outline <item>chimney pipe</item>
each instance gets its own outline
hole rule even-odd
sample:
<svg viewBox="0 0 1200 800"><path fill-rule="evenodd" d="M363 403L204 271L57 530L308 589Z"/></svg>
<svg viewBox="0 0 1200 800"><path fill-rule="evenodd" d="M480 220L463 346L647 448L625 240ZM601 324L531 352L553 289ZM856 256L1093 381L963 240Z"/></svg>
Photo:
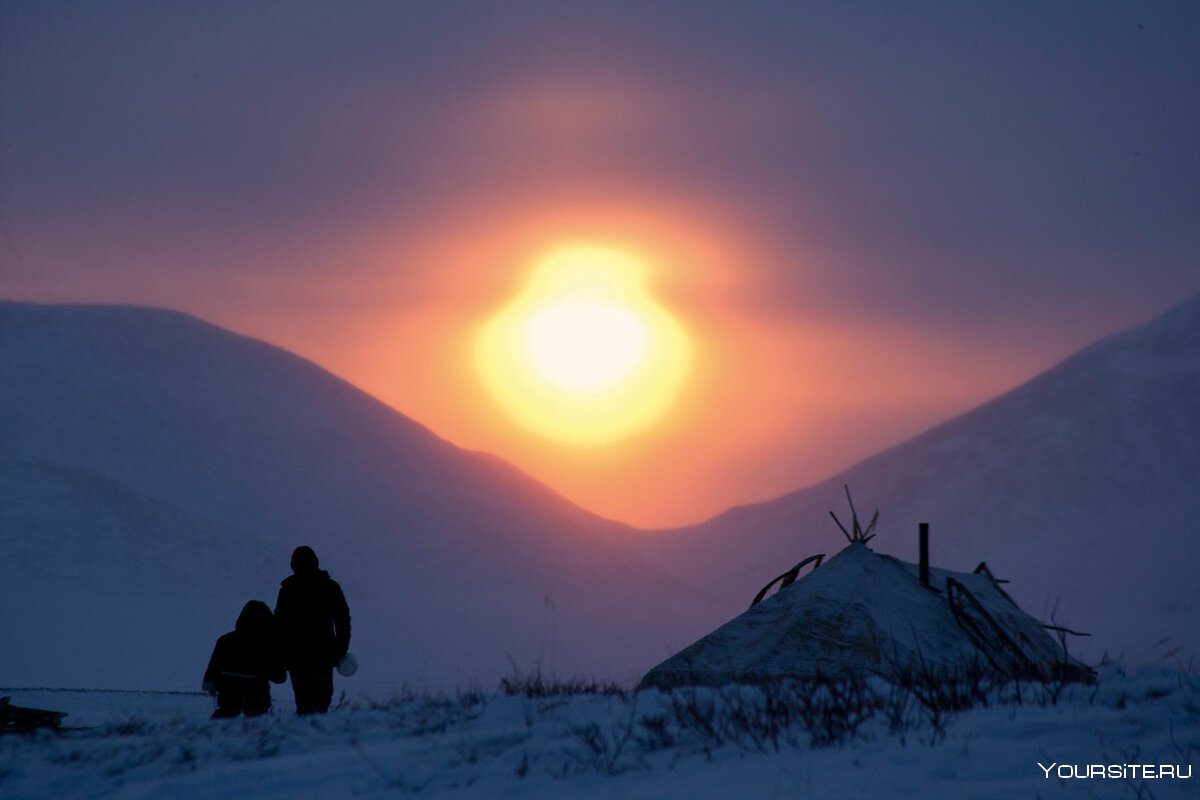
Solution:
<svg viewBox="0 0 1200 800"><path fill-rule="evenodd" d="M919 523L919 576L921 584L927 587L929 586L929 523Z"/></svg>

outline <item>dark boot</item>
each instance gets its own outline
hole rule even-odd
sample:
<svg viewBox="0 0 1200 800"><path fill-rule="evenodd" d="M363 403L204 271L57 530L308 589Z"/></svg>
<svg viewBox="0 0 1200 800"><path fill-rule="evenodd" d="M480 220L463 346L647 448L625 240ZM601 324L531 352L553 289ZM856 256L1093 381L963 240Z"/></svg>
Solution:
<svg viewBox="0 0 1200 800"><path fill-rule="evenodd" d="M243 710L243 700L242 693L233 687L222 687L217 693L217 709L213 712L211 719L233 718L239 716Z"/></svg>

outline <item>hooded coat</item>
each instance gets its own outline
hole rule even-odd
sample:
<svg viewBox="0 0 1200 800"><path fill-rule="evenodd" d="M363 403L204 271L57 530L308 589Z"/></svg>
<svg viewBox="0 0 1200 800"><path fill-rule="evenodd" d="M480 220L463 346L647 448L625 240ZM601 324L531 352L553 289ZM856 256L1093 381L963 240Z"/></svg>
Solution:
<svg viewBox="0 0 1200 800"><path fill-rule="evenodd" d="M270 608L264 602L253 600L246 603L237 620L234 631L222 635L217 641L204 676L204 682L219 687L227 686L232 681L261 681L261 688L265 689L268 680L278 683L285 681L284 666L278 655L278 643L274 621Z"/></svg>

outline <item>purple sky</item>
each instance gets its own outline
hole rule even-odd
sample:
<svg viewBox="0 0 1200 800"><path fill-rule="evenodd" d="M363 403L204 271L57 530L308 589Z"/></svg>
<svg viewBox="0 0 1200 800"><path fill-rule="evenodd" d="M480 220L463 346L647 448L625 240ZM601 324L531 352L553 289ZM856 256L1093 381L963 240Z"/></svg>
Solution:
<svg viewBox="0 0 1200 800"><path fill-rule="evenodd" d="M720 319L757 325L783 339L803 328L864 324L897 348L893 361L961 375L968 388L907 398L898 379L835 458L785 431L787 398L762 399L782 421L745 436L704 476L698 468L658 505L620 505L629 487L597 476L614 465L604 458L556 485L571 497L606 513L650 523L693 519L670 504L705 510L794 488L1021 380L1095 337L1145 319L1200 289L1200 6L1194 3L447 3L5 3L0 14L0 297L135 302L180 308L286 346L358 382L455 441L494 450L543 478L577 455L529 455L515 433L489 435L462 422L475 406L430 398L452 385L402 380L371 358L422 358L415 350L380 345L387 318L417 323L449 304L477 314L511 287L514 255L554 235L622 237L680 253L665 292L715 340L727 340ZM648 470L683 452L666 441L635 456ZM861 373L847 393L878 390L865 361ZM929 342L962 343L955 355L922 350ZM993 358L990 382L962 372ZM785 347L770 365L786 371Z"/></svg>

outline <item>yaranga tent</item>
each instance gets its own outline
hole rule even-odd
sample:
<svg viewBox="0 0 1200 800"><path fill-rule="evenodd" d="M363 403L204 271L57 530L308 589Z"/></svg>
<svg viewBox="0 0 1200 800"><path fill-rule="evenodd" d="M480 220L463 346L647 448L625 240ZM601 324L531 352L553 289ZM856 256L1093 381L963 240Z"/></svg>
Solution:
<svg viewBox="0 0 1200 800"><path fill-rule="evenodd" d="M641 682L642 688L761 682L785 678L829 678L858 672L896 679L915 669L950 678L978 670L1000 679L1090 681L1093 670L1069 656L1061 643L1039 622L1021 610L982 563L972 574L928 568L928 584L921 582L921 567L870 550L856 521L850 545L824 564L815 556L816 568L797 581L793 570L783 576L783 588L724 625L651 669Z"/></svg>

